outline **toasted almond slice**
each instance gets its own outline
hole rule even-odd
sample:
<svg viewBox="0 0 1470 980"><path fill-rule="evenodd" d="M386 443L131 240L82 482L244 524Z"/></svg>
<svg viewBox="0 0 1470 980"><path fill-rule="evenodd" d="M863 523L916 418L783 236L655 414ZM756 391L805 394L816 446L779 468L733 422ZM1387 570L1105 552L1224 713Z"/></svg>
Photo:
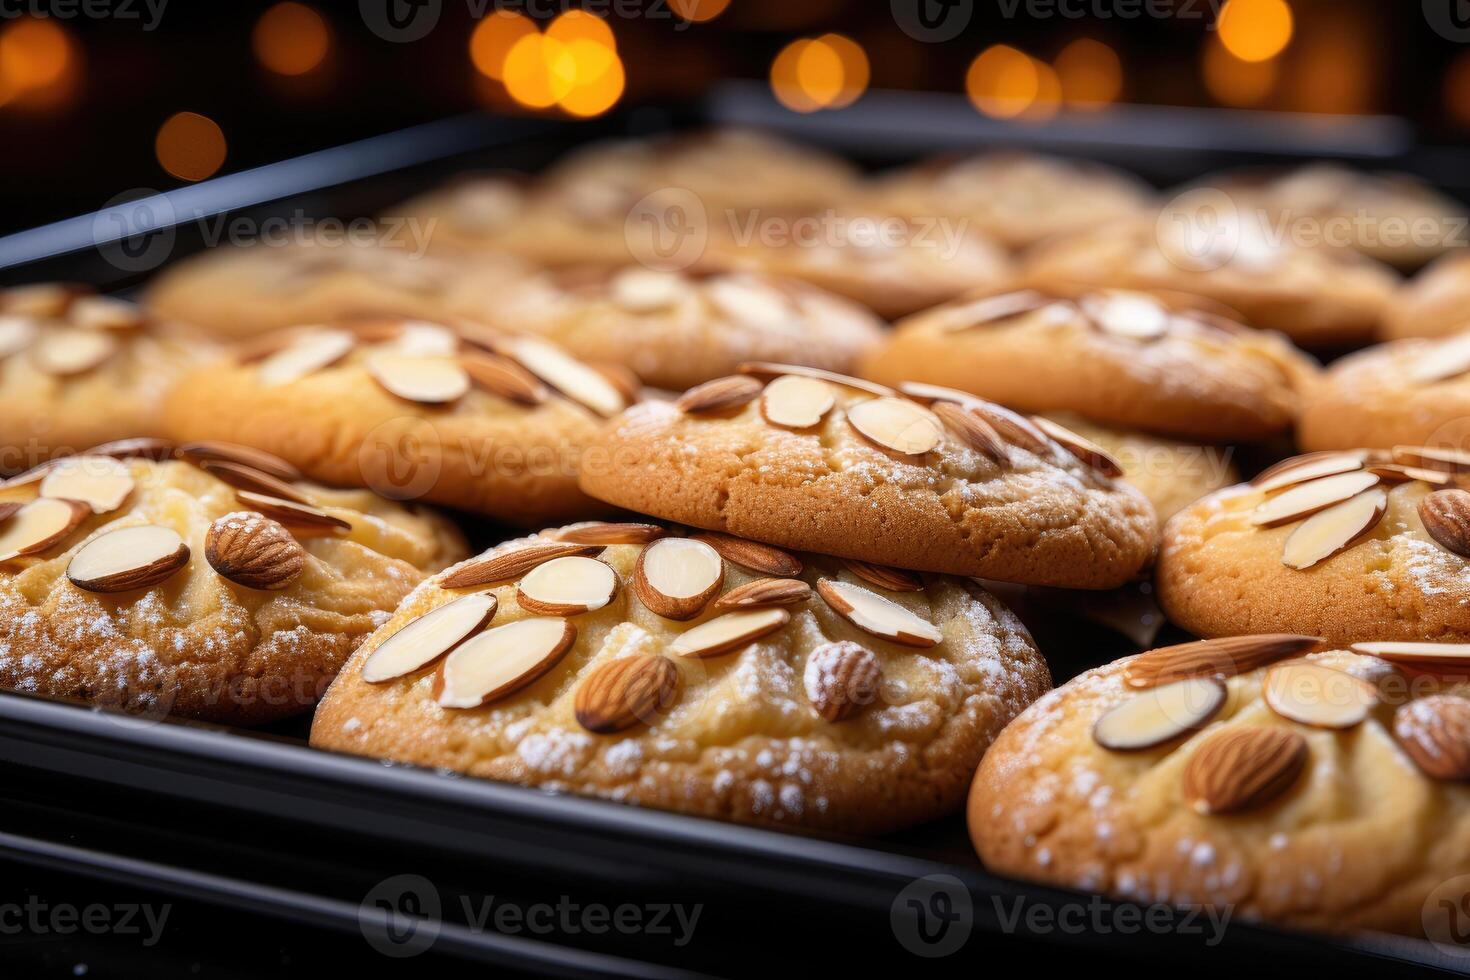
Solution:
<svg viewBox="0 0 1470 980"><path fill-rule="evenodd" d="M929 411L909 400L893 397L881 397L851 405L846 412L848 422L858 433L882 449L905 455L916 456L932 451L942 442L943 427L937 418Z"/></svg>
<svg viewBox="0 0 1470 980"><path fill-rule="evenodd" d="M247 490L237 490L235 495L238 502L247 508L279 522L299 537L316 534L331 534L352 529L349 521L332 515L317 507Z"/></svg>
<svg viewBox="0 0 1470 980"><path fill-rule="evenodd" d="M1250 523L1256 526L1270 528L1292 523L1334 506L1376 486L1380 481L1379 477L1365 470L1326 477L1299 484L1260 504L1251 512Z"/></svg>
<svg viewBox="0 0 1470 980"><path fill-rule="evenodd" d="M1376 475L1385 483L1425 482L1435 486L1448 486L1453 480L1453 475L1445 471L1406 466L1390 463L1380 463L1367 466L1367 471Z"/></svg>
<svg viewBox="0 0 1470 980"><path fill-rule="evenodd" d="M633 582L634 591L643 605L658 615L675 620L686 620L696 617L718 592L724 580L724 563L719 553L709 543L685 538L662 538L644 548L637 561Z"/></svg>
<svg viewBox="0 0 1470 980"><path fill-rule="evenodd" d="M34 318L13 314L0 315L0 358L8 357L31 346L39 332Z"/></svg>
<svg viewBox="0 0 1470 980"><path fill-rule="evenodd" d="M1415 384L1432 384L1458 377L1470 371L1470 334L1465 334L1434 344L1426 353L1417 358L1409 368L1408 381Z"/></svg>
<svg viewBox="0 0 1470 980"><path fill-rule="evenodd" d="M908 646L923 648L933 647L943 639L943 634L937 627L895 602L860 586L831 579L821 579L817 584L817 591L832 609L860 629L886 640Z"/></svg>
<svg viewBox="0 0 1470 980"><path fill-rule="evenodd" d="M1142 341L1156 340L1168 335L1171 319L1168 310L1154 298L1146 294L1120 290L1109 290L1102 292L1089 294L1081 298L1079 305L1087 315L1091 323L1104 333L1121 338Z"/></svg>
<svg viewBox="0 0 1470 980"><path fill-rule="evenodd" d="M877 700L882 680L882 669L877 657L870 651L851 641L837 641L822 644L809 654L803 672L803 689L814 710L826 721L835 723L852 716L863 706Z"/></svg>
<svg viewBox="0 0 1470 980"><path fill-rule="evenodd" d="M578 615L604 607L610 602L616 592L618 577L608 565L593 558L577 556L568 556L553 559L538 566L523 577L517 588L517 600L523 609L539 615L568 616Z"/></svg>
<svg viewBox="0 0 1470 980"><path fill-rule="evenodd" d="M1365 462L1363 454L1354 452L1323 452L1289 459L1267 469L1250 482L1261 491L1268 493L1317 479L1362 470Z"/></svg>
<svg viewBox="0 0 1470 980"><path fill-rule="evenodd" d="M167 440L155 438L141 437L105 442L89 449L82 455L91 456L109 456L117 459L134 458L143 458L160 461L172 458L176 450L175 444Z"/></svg>
<svg viewBox="0 0 1470 980"><path fill-rule="evenodd" d="M1202 728L1216 716L1226 703L1228 690L1223 682L1214 677L1195 677L1160 685L1136 694L1112 708L1098 718L1092 729L1093 738L1100 746L1113 751L1128 752L1156 748Z"/></svg>
<svg viewBox="0 0 1470 980"><path fill-rule="evenodd" d="M1419 500L1417 511L1426 532L1438 545L1451 553L1461 557L1470 558L1470 492L1459 488L1434 491Z"/></svg>
<svg viewBox="0 0 1470 980"><path fill-rule="evenodd" d="M304 333L286 346L261 360L256 369L258 379L262 385L270 387L288 384L335 364L353 350L357 342L351 331L336 329L321 329Z"/></svg>
<svg viewBox="0 0 1470 980"><path fill-rule="evenodd" d="M1185 801L1200 815L1234 813L1261 807L1278 797L1299 779L1308 759L1308 746L1301 734L1290 729L1250 726L1229 729L1213 734L1194 753L1186 764L1183 776Z"/></svg>
<svg viewBox="0 0 1470 980"><path fill-rule="evenodd" d="M960 332L1012 318L1048 306L1052 300L1037 292L1030 290L1021 291L986 297L952 306L941 311L942 319L941 329L947 332Z"/></svg>
<svg viewBox="0 0 1470 980"><path fill-rule="evenodd" d="M968 446L995 462L1005 464L1009 459L1004 441L989 423L963 406L947 402L936 402L930 408L948 429L956 435Z"/></svg>
<svg viewBox="0 0 1470 980"><path fill-rule="evenodd" d="M1049 442L1044 432L1025 417L1002 406L981 400L965 402L966 409L987 423L1009 444L1037 455L1049 455L1051 451Z"/></svg>
<svg viewBox="0 0 1470 980"><path fill-rule="evenodd" d="M724 655L741 649L758 639L782 628L790 621L790 613L784 608L773 607L727 613L694 627L675 638L668 649L677 656L700 659Z"/></svg>
<svg viewBox="0 0 1470 980"><path fill-rule="evenodd" d="M712 412L728 412L743 407L761 394L762 386L760 382L748 376L736 375L716 379L687 390L674 404L682 412L689 414Z"/></svg>
<svg viewBox="0 0 1470 980"><path fill-rule="evenodd" d="M31 317L56 318L64 316L70 306L80 295L84 295L89 288L75 284L65 283L33 283L4 290L0 295L0 308L8 312Z"/></svg>
<svg viewBox="0 0 1470 980"><path fill-rule="evenodd" d="M603 417L612 417L627 407L623 395L600 373L570 356L554 345L533 337L512 337L501 340L499 352L511 357L527 370L565 396Z"/></svg>
<svg viewBox="0 0 1470 980"><path fill-rule="evenodd" d="M1191 677L1212 676L1227 678L1254 670L1281 659L1311 650L1323 642L1321 637L1292 634L1263 634L1209 639L1160 648L1143 653L1132 659L1125 669L1125 682L1132 688L1147 688Z"/></svg>
<svg viewBox="0 0 1470 980"><path fill-rule="evenodd" d="M461 366L476 385L498 396L521 405L534 406L543 403L550 394L544 384L512 359L481 351L470 351L461 354L459 360Z"/></svg>
<svg viewBox="0 0 1470 980"><path fill-rule="evenodd" d="M0 503L0 524L7 520L22 508L23 504L19 501L5 501Z"/></svg>
<svg viewBox="0 0 1470 980"><path fill-rule="evenodd" d="M1397 742L1427 776L1440 780L1462 782L1470 779L1470 699L1449 695L1434 695L1409 702L1398 709L1394 722L1394 732Z"/></svg>
<svg viewBox="0 0 1470 980"><path fill-rule="evenodd" d="M366 365L368 371L375 381L389 393L405 400L423 404L439 405L456 401L468 392L471 382L469 375L454 358L441 356L408 356L395 352L380 352L368 358Z"/></svg>
<svg viewBox="0 0 1470 980"><path fill-rule="evenodd" d="M657 655L636 655L608 661L593 670L577 689L574 702L575 716L582 727L597 734L610 734L642 724L652 724L668 711L676 697L679 685L679 672L672 660Z"/></svg>
<svg viewBox="0 0 1470 980"><path fill-rule="evenodd" d="M313 500L292 485L253 467L227 461L204 460L199 464L201 469L232 487L302 504L311 504Z"/></svg>
<svg viewBox="0 0 1470 980"><path fill-rule="evenodd" d="M763 578L748 582L727 592L714 602L713 609L724 611L779 605L793 605L806 601L812 594L811 587L799 579L779 578Z"/></svg>
<svg viewBox="0 0 1470 980"><path fill-rule="evenodd" d="M1379 694L1375 686L1351 674L1309 661L1299 660L1275 665L1268 670L1263 685L1263 698L1271 709L1284 718L1313 727L1340 730L1350 728L1364 721L1379 702Z"/></svg>
<svg viewBox="0 0 1470 980"><path fill-rule="evenodd" d="M1382 489L1374 488L1314 515L1297 528L1288 536L1283 549L1283 563L1296 569L1306 569L1346 549L1375 528L1387 510L1387 495Z"/></svg>
<svg viewBox="0 0 1470 980"><path fill-rule="evenodd" d="M102 514L118 509L133 491L135 483L128 465L109 456L79 456L65 458L49 468L41 482L38 493L42 497L80 501L88 505L95 514Z"/></svg>
<svg viewBox="0 0 1470 980"><path fill-rule="evenodd" d="M135 304L109 296L91 295L77 297L68 310L67 317L73 325L83 329L124 331L140 328L146 324L147 318Z"/></svg>
<svg viewBox="0 0 1470 980"><path fill-rule="evenodd" d="M1101 447L1058 423L1040 416L1033 416L1030 421L1048 437L1073 456L1090 466L1095 471L1105 476L1115 478L1124 476L1124 470L1120 463Z"/></svg>
<svg viewBox="0 0 1470 980"><path fill-rule="evenodd" d="M78 501L39 498L23 505L8 515L0 526L0 562L11 561L18 557L38 554L49 550L64 541L91 513L90 507Z"/></svg>
<svg viewBox="0 0 1470 980"><path fill-rule="evenodd" d="M917 574L909 571L852 559L842 559L842 562L851 573L870 584L889 591L904 592L918 592L923 590L924 584Z"/></svg>
<svg viewBox="0 0 1470 980"><path fill-rule="evenodd" d="M796 429L805 429L817 425L835 405L836 393L831 385L819 379L795 375L785 375L772 380L761 395L761 414L766 421L774 425Z"/></svg>
<svg viewBox="0 0 1470 980"><path fill-rule="evenodd" d="M41 333L31 350L31 355L40 370L56 376L73 376L92 370L110 357L118 348L118 341L110 334L71 327L52 328Z"/></svg>
<svg viewBox="0 0 1470 980"><path fill-rule="evenodd" d="M470 588L506 582L521 577L543 563L562 557L595 555L602 550L602 545L562 542L528 544L502 550L495 550L484 556L464 564L447 574L439 583L441 588L448 589Z"/></svg>
<svg viewBox="0 0 1470 980"><path fill-rule="evenodd" d="M880 396L891 396L897 393L894 390L878 383L817 368L768 362L743 362L736 368L739 373L757 377L774 378L786 375L795 375L822 380L845 387L868 392Z"/></svg>
<svg viewBox="0 0 1470 980"><path fill-rule="evenodd" d="M764 575L780 577L793 577L800 574L804 567L801 561L789 553L778 548L735 536L716 532L701 532L691 536L692 540L703 542L715 550L724 559L742 567Z"/></svg>
<svg viewBox="0 0 1470 980"><path fill-rule="evenodd" d="M589 361L587 365L597 372L622 395L626 404L632 404L640 399L643 389L642 382L637 374L622 364L600 361Z"/></svg>
<svg viewBox="0 0 1470 980"><path fill-rule="evenodd" d="M1452 473L1470 473L1470 453L1449 448L1432 447L1395 446L1392 450L1392 458L1394 462L1407 466L1441 470Z"/></svg>
<svg viewBox="0 0 1470 980"><path fill-rule="evenodd" d="M494 593L485 592L462 596L411 621L384 640L365 660L361 669L361 676L367 683L382 683L420 670L451 651L468 638L485 627L494 618L498 603Z"/></svg>
<svg viewBox="0 0 1470 980"><path fill-rule="evenodd" d="M73 585L90 592L114 593L146 588L159 584L187 565L191 552L176 531L159 525L147 524L127 527L103 533L80 548L68 564L67 576Z"/></svg>
<svg viewBox="0 0 1470 980"><path fill-rule="evenodd" d="M492 628L461 643L439 663L431 693L439 705L448 708L475 708L513 693L537 680L559 662L576 640L576 628L569 620L547 617L535 617Z"/></svg>
<svg viewBox="0 0 1470 980"><path fill-rule="evenodd" d="M452 358L459 352L460 339L454 331L440 324L424 321L403 321L394 337L386 343L393 352L412 357L429 357Z"/></svg>
<svg viewBox="0 0 1470 980"><path fill-rule="evenodd" d="M584 522L542 532L543 536L558 541L583 544L608 545L630 544L643 545L665 536L669 533L664 527L655 524L633 523Z"/></svg>
<svg viewBox="0 0 1470 980"><path fill-rule="evenodd" d="M1377 657L1391 662L1430 667L1464 668L1470 670L1470 644L1456 644L1421 642L1388 642L1354 643L1350 648L1356 652Z"/></svg>
<svg viewBox="0 0 1470 980"><path fill-rule="evenodd" d="M694 291L684 277L676 273L634 267L621 270L614 275L609 283L610 296L617 305L630 312L637 313L649 313L663 310L675 305L691 295Z"/></svg>
<svg viewBox="0 0 1470 980"><path fill-rule="evenodd" d="M791 330L800 323L800 314L786 294L759 279L743 275L720 275L705 281L703 291L706 297L717 310L730 320L754 330Z"/></svg>
<svg viewBox="0 0 1470 980"><path fill-rule="evenodd" d="M920 382L907 381L900 383L898 389L900 393L922 404L931 405L937 402L951 402L962 405L979 400L975 395L952 388Z"/></svg>
<svg viewBox="0 0 1470 980"><path fill-rule="evenodd" d="M179 446L176 453L180 458L199 466L205 461L220 461L236 463L261 471L284 481L293 482L302 479L302 473L294 466L283 459L264 451L231 443L206 441L187 443Z"/></svg>

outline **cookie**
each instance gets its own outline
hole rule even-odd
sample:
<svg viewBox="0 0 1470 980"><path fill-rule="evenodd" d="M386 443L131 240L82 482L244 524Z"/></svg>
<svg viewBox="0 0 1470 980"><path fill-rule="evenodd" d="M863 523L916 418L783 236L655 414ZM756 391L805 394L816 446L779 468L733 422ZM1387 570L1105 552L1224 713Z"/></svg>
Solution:
<svg viewBox="0 0 1470 980"><path fill-rule="evenodd" d="M1305 399L1298 432L1298 443L1307 450L1343 449L1363 446L1385 448L1402 445L1470 446L1470 332L1461 335L1430 339L1407 339L1370 348L1335 361Z"/></svg>
<svg viewBox="0 0 1470 980"><path fill-rule="evenodd" d="M410 596L338 677L315 716L310 742L323 748L740 822L861 833L885 832L947 814L960 807L975 765L1004 724L1049 687L1048 671L1024 627L1001 603L973 583L787 552L728 536L674 536L654 524L581 525L506 543L425 583Z"/></svg>
<svg viewBox="0 0 1470 980"><path fill-rule="evenodd" d="M753 359L790 362L839 371L852 370L859 355L879 342L881 323L865 310L841 298L796 281L749 272L700 276L630 266L615 270L584 268L542 273L519 282L485 319L492 324L545 337L582 359L625 366L651 386L678 391L733 372L740 362Z"/></svg>
<svg viewBox="0 0 1470 980"><path fill-rule="evenodd" d="M1306 455L1276 465L1249 482L1212 495L1176 515L1164 529L1156 580L1158 599L1171 621L1195 635L1214 636L1280 631L1310 633L1340 646L1363 637L1405 641L1470 641L1470 492L1459 489L1460 473L1470 468L1470 459L1455 451L1400 446L1392 451L1356 450Z"/></svg>
<svg viewBox="0 0 1470 980"><path fill-rule="evenodd" d="M1384 319L1382 335L1385 339L1449 336L1470 329L1470 255L1452 254L1438 260L1406 284L1397 294Z"/></svg>
<svg viewBox="0 0 1470 980"><path fill-rule="evenodd" d="M903 321L865 360L862 375L889 384L910 380L955 387L1027 412L1072 412L1101 423L1194 440L1232 442L1262 441L1289 429L1296 417L1300 388L1318 373L1315 363L1278 335L1252 330L1225 317L1190 307L1188 299L1175 299L1172 310L1161 297L1123 290L1068 292L1028 289L951 303Z"/></svg>
<svg viewBox="0 0 1470 980"><path fill-rule="evenodd" d="M1041 245L1031 253L1023 271L1033 284L1175 291L1202 297L1229 306L1243 323L1284 333L1300 346L1326 349L1371 341L1400 281L1393 269L1351 251L1307 247L1277 235L1269 225L1240 216L1238 220L1217 226L1212 212L1183 208L1147 218L1133 219L1102 226Z"/></svg>
<svg viewBox="0 0 1470 980"><path fill-rule="evenodd" d="M1008 581L1085 588L1109 588L1132 579L1152 557L1156 531L1152 509L1137 491L1118 480L1118 464L1085 440L1045 421L1038 423L961 393L918 385L907 395L873 382L784 365L744 365L746 373L691 389L676 403L648 402L627 411L603 429L595 443L615 465L582 472L581 485L589 495L630 510L800 550L815 550L882 564Z"/></svg>
<svg viewBox="0 0 1470 980"><path fill-rule="evenodd" d="M260 724L309 710L350 654L426 576L465 556L463 541L448 522L361 491L333 490L303 482L292 466L267 454L219 442L174 446L156 439L134 439L98 447L84 455L58 458L0 486L0 684L9 690L112 706L158 718L165 714L232 724Z"/></svg>
<svg viewBox="0 0 1470 980"><path fill-rule="evenodd" d="M1092 163L1018 153L986 153L964 158L944 157L920 163L874 179L868 190L867 200L876 211L913 218L951 217L1015 250L1023 249L1051 236L1079 231L1143 211L1153 195L1146 185L1124 172Z"/></svg>
<svg viewBox="0 0 1470 980"><path fill-rule="evenodd" d="M0 471L16 473L46 459L122 437L160 435L160 406L168 387L189 368L218 355L210 345L120 299L95 294L85 287L57 284L39 284L0 291L0 447Z"/></svg>
<svg viewBox="0 0 1470 980"><path fill-rule="evenodd" d="M1133 902L1209 907L1237 918L1318 930L1375 930L1423 936L1438 886L1470 871L1470 660L1461 648L1452 663L1417 664L1427 653L1401 644L1372 644L1303 655L1316 638L1285 635L1236 637L1152 651L1089 671L1041 699L1004 731L981 764L967 805L970 834L986 866L995 873L1105 893Z"/></svg>
<svg viewBox="0 0 1470 980"><path fill-rule="evenodd" d="M584 456L604 418L619 413L636 395L636 381L595 370L539 338L476 332L473 337L427 321L358 320L337 326L305 327L269 334L229 358L188 373L170 394L164 410L164 426L176 439L220 439L254 446L283 457L315 479L331 485L367 487L392 498L425 500L525 524L604 511L577 490L577 468L598 463Z"/></svg>

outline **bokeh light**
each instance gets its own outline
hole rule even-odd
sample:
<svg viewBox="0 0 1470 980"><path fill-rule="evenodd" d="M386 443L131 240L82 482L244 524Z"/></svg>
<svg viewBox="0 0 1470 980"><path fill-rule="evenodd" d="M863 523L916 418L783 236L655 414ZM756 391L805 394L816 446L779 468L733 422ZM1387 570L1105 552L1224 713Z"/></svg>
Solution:
<svg viewBox="0 0 1470 980"><path fill-rule="evenodd" d="M615 48L615 39L607 21L601 17L580 9L571 9L556 17L546 30L546 36L565 44L570 44L577 40L588 40L597 45L610 49Z"/></svg>
<svg viewBox="0 0 1470 980"><path fill-rule="evenodd" d="M50 18L23 17L0 28L0 106L10 105L27 108L48 108L64 102L73 94L79 74L80 52L66 29Z"/></svg>
<svg viewBox="0 0 1470 980"><path fill-rule="evenodd" d="M817 38L802 38L790 43L778 54L771 67L770 78L773 91L778 100L790 110L805 112L846 107L856 101L867 89L870 75L869 61L862 47L850 38L837 34L827 34Z"/></svg>
<svg viewBox="0 0 1470 980"><path fill-rule="evenodd" d="M585 84L580 81L560 100L560 106L570 114L581 117L596 116L610 109L622 95L625 87L625 75L622 61L612 53L605 70L593 83Z"/></svg>
<svg viewBox="0 0 1470 980"><path fill-rule="evenodd" d="M1228 0L1219 16L1218 35L1225 48L1236 57L1245 62L1259 62L1274 58L1283 51L1290 42L1294 29L1292 9L1285 0Z"/></svg>
<svg viewBox="0 0 1470 980"><path fill-rule="evenodd" d="M1037 83L1036 95L1030 105L1017 118L1030 122L1040 122L1056 117L1064 95L1059 77L1053 67L1037 59L1033 59L1033 64L1036 71Z"/></svg>
<svg viewBox="0 0 1470 980"><path fill-rule="evenodd" d="M481 77L503 82L505 96L522 107L540 110L558 107L573 117L590 117L610 110L624 94L627 78L611 27L606 19L578 8L561 13L542 33L531 19L511 11L493 11L478 24L470 39L470 59ZM485 90L484 97L493 104L498 104L500 87Z"/></svg>
<svg viewBox="0 0 1470 980"><path fill-rule="evenodd" d="M503 77L507 90L516 101L530 108L549 108L569 93L576 82L576 61L567 45L539 33L523 36L511 48L506 57L503 68Z"/></svg>
<svg viewBox="0 0 1470 980"><path fill-rule="evenodd" d="M686 21L703 22L711 20L723 13L730 6L730 0L669 0L669 5L675 14Z"/></svg>
<svg viewBox="0 0 1470 980"><path fill-rule="evenodd" d="M212 175L223 165L227 150L225 137L219 125L206 116L190 111L181 111L169 117L158 130L155 140L155 152L159 163L171 175L189 181L200 181Z"/></svg>
<svg viewBox="0 0 1470 980"><path fill-rule="evenodd" d="M1032 106L1037 100L1042 84L1037 62L1026 54L1008 45L995 45L985 50L972 61L966 74L966 91L971 101L981 113L996 118L1015 118Z"/></svg>
<svg viewBox="0 0 1470 980"><path fill-rule="evenodd" d="M799 112L814 112L822 107L803 87L799 79L799 65L804 53L814 42L810 39L803 38L790 43L782 49L772 63L770 74L770 80L773 92L778 101L787 108Z"/></svg>
<svg viewBox="0 0 1470 980"><path fill-rule="evenodd" d="M537 33L537 28L531 20L518 12L506 10L496 10L484 17L477 25L470 38L470 52L472 63L481 74L491 79L502 80L505 62L512 47L524 37Z"/></svg>
<svg viewBox="0 0 1470 980"><path fill-rule="evenodd" d="M319 66L326 59L331 43L330 29L322 16L313 8L297 2L282 2L274 5L264 12L256 22L252 34L252 45L255 56L265 68L280 75L295 76L306 74Z"/></svg>
<svg viewBox="0 0 1470 980"><path fill-rule="evenodd" d="M1123 86L1123 67L1120 59L1113 49L1100 41L1084 38L1069 43L1057 56L1054 66L1061 85L1063 99L1069 106L1084 110L1098 109L1115 102L1121 97Z"/></svg>
<svg viewBox="0 0 1470 980"><path fill-rule="evenodd" d="M870 62L862 46L852 39L840 34L830 33L818 38L818 42L825 45L834 52L840 61L842 69L842 81L836 95L829 104L829 108L843 108L852 104L867 90L870 79Z"/></svg>
<svg viewBox="0 0 1470 980"><path fill-rule="evenodd" d="M1219 41L1213 40L1205 47L1202 68L1204 81L1211 95L1221 104L1239 107L1257 106L1270 97L1278 82L1280 71L1278 62L1274 60L1251 62L1243 61L1233 55Z"/></svg>

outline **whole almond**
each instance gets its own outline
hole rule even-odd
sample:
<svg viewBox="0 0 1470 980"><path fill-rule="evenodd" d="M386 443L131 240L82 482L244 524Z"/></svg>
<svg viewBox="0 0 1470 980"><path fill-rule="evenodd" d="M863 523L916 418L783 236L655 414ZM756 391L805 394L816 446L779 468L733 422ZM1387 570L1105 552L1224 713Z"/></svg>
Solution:
<svg viewBox="0 0 1470 980"><path fill-rule="evenodd" d="M842 559L843 563L854 575L868 583L889 591L908 592L922 591L924 587L922 580L917 574L904 570L851 559Z"/></svg>
<svg viewBox="0 0 1470 980"><path fill-rule="evenodd" d="M835 723L851 716L862 707L876 699L882 679L882 671L877 656L851 640L823 643L808 656L803 675L804 690L815 711L826 721Z"/></svg>
<svg viewBox="0 0 1470 980"><path fill-rule="evenodd" d="M808 584L798 579L780 578L761 578L729 590L712 604L715 610L722 611L777 605L793 605L811 598L812 590Z"/></svg>
<svg viewBox="0 0 1470 980"><path fill-rule="evenodd" d="M1426 531L1432 539L1444 549L1460 557L1470 557L1470 492L1463 489L1446 489L1433 492L1420 499L1418 513Z"/></svg>
<svg viewBox="0 0 1470 980"><path fill-rule="evenodd" d="M258 514L247 512L236 512L217 519L208 528L205 544L205 556L211 567L224 578L239 585L258 590L280 590L290 585L304 570L306 553L303 547L282 524Z"/></svg>
<svg viewBox="0 0 1470 980"><path fill-rule="evenodd" d="M731 535L714 532L701 532L690 537L709 545L726 560L764 575L789 578L800 574L804 567L801 561L789 553L774 547Z"/></svg>
<svg viewBox="0 0 1470 980"><path fill-rule="evenodd" d="M1459 781L1470 780L1470 699L1447 695L1435 695L1410 702L1398 709L1394 721L1394 733L1399 744L1425 774L1435 779Z"/></svg>
<svg viewBox="0 0 1470 980"><path fill-rule="evenodd" d="M450 589L467 588L512 580L546 562L558 557L592 555L601 551L602 546L571 543L546 543L529 545L494 554L462 566L448 575L439 583L441 588Z"/></svg>
<svg viewBox="0 0 1470 980"><path fill-rule="evenodd" d="M745 405L759 396L763 388L762 383L753 377L741 375L720 378L689 389L675 403L677 408L684 413L697 413L730 411Z"/></svg>
<svg viewBox="0 0 1470 980"><path fill-rule="evenodd" d="M499 355L478 351L460 354L460 365L476 385L494 394L516 403L528 406L540 405L548 396L548 390L542 382L515 361Z"/></svg>
<svg viewBox="0 0 1470 980"><path fill-rule="evenodd" d="M946 427L970 447L995 462L1005 464L1008 460L1005 444L993 426L964 407L948 402L933 403L931 409L944 423Z"/></svg>
<svg viewBox="0 0 1470 980"><path fill-rule="evenodd" d="M1308 758L1308 744L1301 734L1286 728L1264 727L1240 727L1219 732L1208 738L1190 757L1183 774L1184 797L1194 810L1203 815L1234 813L1263 806L1291 787L1301 775Z"/></svg>
<svg viewBox="0 0 1470 980"><path fill-rule="evenodd" d="M599 735L621 731L641 723L650 724L667 711L674 701L679 684L679 670L669 658L655 655L637 655L609 661L594 669L577 690L574 701L575 716L582 727Z"/></svg>
<svg viewBox="0 0 1470 980"><path fill-rule="evenodd" d="M1308 651L1322 642L1321 638L1291 634L1263 634L1212 639L1155 649L1135 657L1126 667L1125 676L1127 685L1134 688L1149 688L1191 677L1206 676L1230 677L1253 670L1284 658Z"/></svg>

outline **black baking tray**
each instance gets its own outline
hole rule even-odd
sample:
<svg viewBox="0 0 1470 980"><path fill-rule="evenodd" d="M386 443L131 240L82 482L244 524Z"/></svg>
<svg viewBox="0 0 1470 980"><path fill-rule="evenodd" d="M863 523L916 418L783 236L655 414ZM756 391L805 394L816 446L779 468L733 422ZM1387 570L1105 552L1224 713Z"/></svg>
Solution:
<svg viewBox="0 0 1470 980"><path fill-rule="evenodd" d="M890 837L857 839L746 827L310 750L305 719L254 732L127 715L0 692L0 863L104 880L336 935L355 958L402 957L429 936L436 975L458 964L492 964L500 974L699 976L847 969L970 973L1025 957L1042 966L1180 967L1198 974L1298 974L1307 969L1379 976L1407 970L1470 973L1470 960L1417 940L1376 934L1324 937L1231 922L1220 934L1208 922L1175 917L1164 928L1138 929L1137 907L991 875L976 860L958 816ZM161 265L203 247L203 221L219 216L366 216L462 168L536 169L586 139L730 122L775 128L881 166L923 153L988 145L1019 145L1122 163L1164 187L1221 166L1323 157L1417 173L1463 196L1470 169L1461 150L1418 147L1407 124L1391 118L1341 118L1327 123L1277 115L1139 108L1021 128L981 119L960 99L874 91L852 109L811 118L778 109L760 86L723 86L701 105L639 107L589 124L479 116L452 119L152 196L0 239L0 283L63 279L128 290ZM1120 637L1049 612L1033 622L1057 681L1136 649ZM479 917L490 910L574 907L578 909L633 907L644 928L595 931L589 919L557 919L550 929ZM670 908L699 909L689 942ZM471 533L486 545L506 530L479 523ZM432 927L413 917L437 904Z"/></svg>

